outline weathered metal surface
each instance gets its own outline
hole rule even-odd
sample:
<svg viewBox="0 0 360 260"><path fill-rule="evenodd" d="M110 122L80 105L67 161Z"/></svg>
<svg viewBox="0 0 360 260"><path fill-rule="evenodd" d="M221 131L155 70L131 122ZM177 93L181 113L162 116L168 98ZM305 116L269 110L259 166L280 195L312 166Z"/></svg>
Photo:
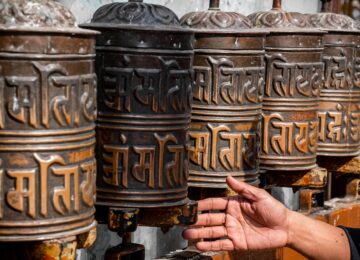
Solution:
<svg viewBox="0 0 360 260"><path fill-rule="evenodd" d="M195 75L193 91L193 104L191 128L189 134L190 143L189 186L209 188L227 188L226 177L231 175L239 180L258 185L259 160L258 155L260 143L261 94L264 84L264 37L266 33L260 30L252 30L250 20L241 14L230 12L223 12L219 10L219 1L210 1L210 9L205 12L195 12L185 15L181 20L183 25L196 30L194 67Z"/></svg>
<svg viewBox="0 0 360 260"><path fill-rule="evenodd" d="M264 183L265 187L277 186L282 187L298 187L319 188L323 188L327 185L328 175L328 171L324 168L317 167L309 171L297 171L275 172L269 171L262 174L264 178Z"/></svg>
<svg viewBox="0 0 360 260"><path fill-rule="evenodd" d="M360 173L360 156L354 157L339 157L335 159L337 160L331 159L328 158L330 157L320 156L318 159L319 166L322 167L326 168L329 172L335 172L341 174L355 174L359 175Z"/></svg>
<svg viewBox="0 0 360 260"><path fill-rule="evenodd" d="M67 238L59 239L47 241L38 242L16 243L0 243L0 252L2 259L11 260L70 260L76 260L76 252L77 244L76 237L69 237Z"/></svg>
<svg viewBox="0 0 360 260"><path fill-rule="evenodd" d="M359 154L360 150L360 85L358 78L358 64L355 64L357 52L355 52L356 42L360 36L354 30L354 22L351 18L344 15L329 13L318 13L320 14L308 15L308 21L309 25L316 28L326 29L329 33L324 38L324 47L323 61L325 65L324 78L320 94L318 155L327 156L355 156Z"/></svg>
<svg viewBox="0 0 360 260"><path fill-rule="evenodd" d="M283 10L282 11L281 0L273 0L273 6L272 10L266 11L260 11L249 15L249 19L251 20L255 27L260 28L306 28L306 16L300 13L294 12L287 12Z"/></svg>
<svg viewBox="0 0 360 260"><path fill-rule="evenodd" d="M125 208L109 208L108 213L108 225L109 229L116 232L121 236L122 236L127 233L136 231L138 225L138 221L139 209Z"/></svg>
<svg viewBox="0 0 360 260"><path fill-rule="evenodd" d="M145 259L145 248L143 245L137 244L129 244L125 245L121 245L108 249L105 255L104 260L126 260L130 259L143 260Z"/></svg>
<svg viewBox="0 0 360 260"><path fill-rule="evenodd" d="M360 191L360 179L353 179L347 184L346 189L346 195L354 197L354 199L359 199Z"/></svg>
<svg viewBox="0 0 360 260"><path fill-rule="evenodd" d="M315 210L323 207L324 205L324 191L320 190L310 189L304 189L300 190L300 202L299 200L300 208L300 212L308 214L312 213Z"/></svg>
<svg viewBox="0 0 360 260"><path fill-rule="evenodd" d="M77 236L77 248L80 249L87 249L93 246L96 240L97 234L97 228L92 228L91 230L85 233L81 234Z"/></svg>
<svg viewBox="0 0 360 260"><path fill-rule="evenodd" d="M195 224L197 220L198 204L194 201L189 201L189 203L183 206L160 208L151 208L141 209L139 213L138 220L139 224L146 226L165 227L170 227L176 225L180 225L187 226Z"/></svg>
<svg viewBox="0 0 360 260"><path fill-rule="evenodd" d="M94 219L95 179L96 169L95 154L96 76L94 72L95 42L95 33L75 27L75 19L58 4L50 1L40 0L27 1L23 0L3 0L0 5L0 241L21 241L44 240L75 235L88 231L96 225Z"/></svg>
<svg viewBox="0 0 360 260"><path fill-rule="evenodd" d="M95 13L91 24L83 25L88 28L95 28L103 33L97 39L97 61L96 69L99 81L98 96L99 114L97 124L97 157L98 161L97 200L98 205L117 207L151 207L183 205L187 203L188 155L186 148L186 132L189 127L191 112L192 61L193 55L193 32L181 28L178 19L174 13L165 7L146 4L141 1L131 1L127 3L115 3L103 6Z"/></svg>
<svg viewBox="0 0 360 260"><path fill-rule="evenodd" d="M282 170L286 171L309 170L316 167L316 155L318 127L317 113L318 109L318 97L322 80L323 64L321 60L323 48L323 31L303 28L306 20L305 16L298 13L287 13L281 9L281 1L274 1L274 7L271 11L251 14L249 17L258 28L269 28L270 34L267 38L265 46L266 54L266 84L263 101L262 144L260 155L260 169L265 170Z"/></svg>

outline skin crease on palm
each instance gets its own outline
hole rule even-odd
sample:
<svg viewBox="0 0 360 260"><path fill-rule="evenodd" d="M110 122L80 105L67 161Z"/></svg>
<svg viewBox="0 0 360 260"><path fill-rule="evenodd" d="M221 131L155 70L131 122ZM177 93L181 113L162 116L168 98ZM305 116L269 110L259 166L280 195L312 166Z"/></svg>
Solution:
<svg viewBox="0 0 360 260"><path fill-rule="evenodd" d="M197 249L201 251L236 251L258 250L283 247L287 246L294 249L306 256L313 259L350 259L350 249L348 240L344 230L310 218L298 213L289 210L264 190L249 185L245 183L239 182L232 177L228 177L227 182L230 188L236 192L238 196L223 198L213 198L200 201L198 205L200 213L196 224L183 232L183 238L190 240L194 240L211 239L211 241L201 241L196 244Z"/></svg>

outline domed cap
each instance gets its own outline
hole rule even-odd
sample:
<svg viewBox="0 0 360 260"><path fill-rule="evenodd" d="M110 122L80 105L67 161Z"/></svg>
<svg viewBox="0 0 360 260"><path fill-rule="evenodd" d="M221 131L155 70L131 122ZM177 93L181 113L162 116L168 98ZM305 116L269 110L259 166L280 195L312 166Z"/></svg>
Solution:
<svg viewBox="0 0 360 260"><path fill-rule="evenodd" d="M127 25L139 26L164 27L162 26L180 27L180 23L178 18L176 14L168 8L160 5L150 4L145 3L141 0L129 0L128 2L122 3L113 3L105 5L99 8L95 13L92 19L92 24L107 24L115 26L122 26Z"/></svg>
<svg viewBox="0 0 360 260"><path fill-rule="evenodd" d="M294 12L287 12L281 9L281 0L273 0L273 6L272 10L268 11L257 12L252 14L247 17L251 20L255 27L260 28L306 28L306 16L300 13Z"/></svg>
<svg viewBox="0 0 360 260"><path fill-rule="evenodd" d="M197 29L213 29L228 30L249 29L253 27L251 21L245 16L241 14L234 12L225 12L220 10L219 5L220 5L219 0L210 0L210 6L208 11L198 12L192 12L185 15L181 18L181 24L185 27Z"/></svg>
<svg viewBox="0 0 360 260"><path fill-rule="evenodd" d="M4 29L6 30L10 29L41 30L45 28L50 29L66 30L66 28L77 29L75 19L71 12L57 2L48 0L0 0L0 29Z"/></svg>
<svg viewBox="0 0 360 260"><path fill-rule="evenodd" d="M311 27L324 29L333 30L351 30L355 29L355 23L353 19L348 16L340 14L330 13L326 12L324 13L320 13L308 15L307 22Z"/></svg>

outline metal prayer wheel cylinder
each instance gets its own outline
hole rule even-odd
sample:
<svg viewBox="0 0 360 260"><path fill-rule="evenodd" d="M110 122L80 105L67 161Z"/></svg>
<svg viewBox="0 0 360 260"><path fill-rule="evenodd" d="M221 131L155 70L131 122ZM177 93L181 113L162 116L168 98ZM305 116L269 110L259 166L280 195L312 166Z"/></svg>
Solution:
<svg viewBox="0 0 360 260"><path fill-rule="evenodd" d="M189 135L190 142L189 149L190 154L189 167L189 187L227 188L226 177L230 175L240 180L253 184L258 184L259 163L258 151L260 146L261 95L264 84L264 37L267 33L263 30L253 30L251 22L247 17L235 12L222 12L219 8L219 1L210 1L210 9L205 12L193 12L185 15L181 20L183 25L195 30L195 55L193 64L195 73L194 78L192 120Z"/></svg>
<svg viewBox="0 0 360 260"><path fill-rule="evenodd" d="M323 48L323 31L305 28L306 22L306 16L299 13L286 12L281 9L281 1L274 1L273 9L266 12L258 12L248 16L257 28L268 28L270 32L266 39L265 47L266 53L266 83L263 100L262 142L260 156L260 169L265 170L282 170L286 171L303 170L308 170L316 167L316 157L318 129L318 99L322 78L323 66L321 59Z"/></svg>
<svg viewBox="0 0 360 260"><path fill-rule="evenodd" d="M186 133L190 125L193 47L194 32L180 27L178 18L171 10L162 6L142 3L142 1L130 1L126 3L115 3L103 6L95 12L91 23L83 26L101 31L102 35L97 38L97 53L96 68L99 84L98 93L97 150L98 167L97 188L97 204L103 206L140 208L183 205L187 203L188 158Z"/></svg>
<svg viewBox="0 0 360 260"><path fill-rule="evenodd" d="M58 3L45 0L2 0L0 6L0 163L0 242L10 242L44 240L72 236L87 232L97 224L94 219L95 181L96 168L95 155L96 84L96 75L94 71L95 47L95 32L77 28L73 15Z"/></svg>
<svg viewBox="0 0 360 260"><path fill-rule="evenodd" d="M356 42L359 37L359 32L354 31L354 21L348 16L330 13L320 13L308 16L308 24L313 27L325 29L329 32L324 38L324 51L323 55L324 69L324 80L321 89L320 95L319 124L318 155L325 156L354 156L359 154L360 150L360 85L357 76L358 67L355 63Z"/></svg>

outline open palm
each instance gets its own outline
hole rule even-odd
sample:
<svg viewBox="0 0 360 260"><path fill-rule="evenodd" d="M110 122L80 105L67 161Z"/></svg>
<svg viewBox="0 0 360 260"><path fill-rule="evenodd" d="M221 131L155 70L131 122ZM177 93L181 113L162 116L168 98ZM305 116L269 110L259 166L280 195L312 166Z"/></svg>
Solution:
<svg viewBox="0 0 360 260"><path fill-rule="evenodd" d="M184 231L183 235L185 239L218 239L211 241L206 241L198 242L196 246L199 250L204 251L237 250L256 250L280 247L285 246L288 241L288 210L279 202L272 197L265 191L237 181L229 176L227 180L229 187L239 194L238 196L226 198L216 198L199 201L199 211L212 211L212 213L204 213L199 215L196 225L200 228L192 228Z"/></svg>

